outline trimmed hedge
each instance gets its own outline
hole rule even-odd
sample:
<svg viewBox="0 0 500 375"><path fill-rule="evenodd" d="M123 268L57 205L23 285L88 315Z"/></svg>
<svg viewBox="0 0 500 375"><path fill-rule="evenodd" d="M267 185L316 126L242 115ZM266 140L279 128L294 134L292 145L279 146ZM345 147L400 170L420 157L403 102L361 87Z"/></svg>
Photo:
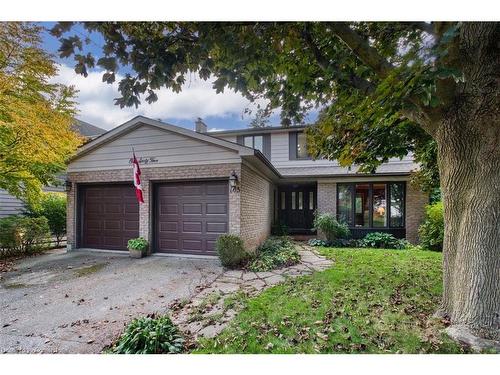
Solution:
<svg viewBox="0 0 500 375"><path fill-rule="evenodd" d="M240 267L246 263L249 258L249 255L246 251L242 240L239 236L235 235L228 234L224 234L219 236L216 242L215 246L220 260L223 266L231 269Z"/></svg>

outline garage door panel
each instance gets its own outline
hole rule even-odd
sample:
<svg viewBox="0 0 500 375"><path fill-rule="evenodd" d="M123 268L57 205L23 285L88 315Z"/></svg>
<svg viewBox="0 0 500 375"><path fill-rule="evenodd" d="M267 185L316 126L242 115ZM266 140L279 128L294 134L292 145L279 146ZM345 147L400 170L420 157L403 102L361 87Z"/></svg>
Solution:
<svg viewBox="0 0 500 375"><path fill-rule="evenodd" d="M223 203L207 203L206 206L206 210L207 214L227 214L227 204Z"/></svg>
<svg viewBox="0 0 500 375"><path fill-rule="evenodd" d="M124 228L122 228L126 231L136 231L136 233L139 229L139 222L137 221L131 221L125 220L124 223Z"/></svg>
<svg viewBox="0 0 500 375"><path fill-rule="evenodd" d="M206 243L206 247L208 252L212 252L215 253L215 245L216 241L214 240L207 240Z"/></svg>
<svg viewBox="0 0 500 375"><path fill-rule="evenodd" d="M179 213L179 209L178 204L162 204L160 207L160 212L162 215L166 215L171 214L176 215Z"/></svg>
<svg viewBox="0 0 500 375"><path fill-rule="evenodd" d="M160 228L159 226L160 232L169 233L178 233L178 223L176 222L171 222L163 221L165 222L160 222Z"/></svg>
<svg viewBox="0 0 500 375"><path fill-rule="evenodd" d="M139 233L139 206L136 200L133 185L128 185L102 184L102 185L81 186L83 200L82 204L83 218L81 240L83 247L114 250L126 250L128 239L138 237Z"/></svg>
<svg viewBox="0 0 500 375"><path fill-rule="evenodd" d="M159 202L155 220L155 251L162 252L210 255L215 255L215 242L219 235L228 232L228 183L224 181L206 181L200 182L167 183L157 186L155 197L155 202ZM171 208L166 211L166 207Z"/></svg>
<svg viewBox="0 0 500 375"><path fill-rule="evenodd" d="M182 250L188 251L192 251L201 252L203 248L203 240L201 239L184 239L182 242Z"/></svg>
<svg viewBox="0 0 500 375"><path fill-rule="evenodd" d="M123 206L125 215L126 214L138 214L139 212L139 207L137 204L133 203L125 203Z"/></svg>
<svg viewBox="0 0 500 375"><path fill-rule="evenodd" d="M201 234L202 232L202 222L188 222L184 221L183 224L183 232L186 233L197 233Z"/></svg>
<svg viewBox="0 0 500 375"><path fill-rule="evenodd" d="M179 247L179 241L174 239L161 239L159 242L160 247L166 251L175 252Z"/></svg>
<svg viewBox="0 0 500 375"><path fill-rule="evenodd" d="M184 203L183 206L183 214L190 214L188 215L196 214L201 215L202 213L202 204L200 203Z"/></svg>
<svg viewBox="0 0 500 375"><path fill-rule="evenodd" d="M227 196L228 185L225 183L221 183L223 184L214 184L207 186L206 194L209 196L217 195L218 196Z"/></svg>
<svg viewBox="0 0 500 375"><path fill-rule="evenodd" d="M182 195L186 197L188 196L192 197L193 196L202 196L203 192L204 185L202 184L198 184L200 185L186 185L182 187Z"/></svg>
<svg viewBox="0 0 500 375"><path fill-rule="evenodd" d="M105 221L104 222L104 229L107 230L116 230L120 231L121 229L121 222L117 220L107 220Z"/></svg>
<svg viewBox="0 0 500 375"><path fill-rule="evenodd" d="M207 222L206 225L206 232L209 233L213 233L220 234L227 233L228 230L226 222L220 223L211 222Z"/></svg>

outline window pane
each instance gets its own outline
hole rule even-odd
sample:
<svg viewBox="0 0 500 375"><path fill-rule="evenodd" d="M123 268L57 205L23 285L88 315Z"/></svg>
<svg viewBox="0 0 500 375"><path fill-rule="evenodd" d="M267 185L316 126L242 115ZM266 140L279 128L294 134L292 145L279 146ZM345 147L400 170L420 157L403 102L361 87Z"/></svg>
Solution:
<svg viewBox="0 0 500 375"><path fill-rule="evenodd" d="M309 210L314 210L314 192L310 191L309 194Z"/></svg>
<svg viewBox="0 0 500 375"><path fill-rule="evenodd" d="M308 158L308 156L306 146L306 134L303 132L299 132L301 133L297 133L297 158L299 159L304 158Z"/></svg>
<svg viewBox="0 0 500 375"><path fill-rule="evenodd" d="M369 209L370 211L369 202L369 184L356 184L355 189L355 227L369 227Z"/></svg>
<svg viewBox="0 0 500 375"><path fill-rule="evenodd" d="M244 137L244 145L248 147L252 147L253 149L253 137L251 136L248 136Z"/></svg>
<svg viewBox="0 0 500 375"><path fill-rule="evenodd" d="M348 223L350 225L352 225L352 185L346 185L338 184L338 220Z"/></svg>
<svg viewBox="0 0 500 375"><path fill-rule="evenodd" d="M391 183L390 186L390 227L404 227L404 220L403 216L404 212L404 184L400 183Z"/></svg>
<svg viewBox="0 0 500 375"><path fill-rule="evenodd" d="M281 208L282 210L286 209L286 196L285 192L281 192Z"/></svg>
<svg viewBox="0 0 500 375"><path fill-rule="evenodd" d="M373 184L373 227L387 227L387 217L386 194L386 184Z"/></svg>
<svg viewBox="0 0 500 375"><path fill-rule="evenodd" d="M261 136L255 136L254 139L254 148L262 152L263 152L263 137Z"/></svg>
<svg viewBox="0 0 500 375"><path fill-rule="evenodd" d="M303 209L303 193L301 190L298 194L298 209L301 210Z"/></svg>
<svg viewBox="0 0 500 375"><path fill-rule="evenodd" d="M292 210L295 210L296 208L296 192L292 192L291 195L291 200L292 198L291 205Z"/></svg>

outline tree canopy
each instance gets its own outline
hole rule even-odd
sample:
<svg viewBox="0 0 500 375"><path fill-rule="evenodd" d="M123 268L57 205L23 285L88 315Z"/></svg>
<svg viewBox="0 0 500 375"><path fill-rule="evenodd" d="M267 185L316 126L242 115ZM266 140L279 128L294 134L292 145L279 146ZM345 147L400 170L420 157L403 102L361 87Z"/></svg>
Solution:
<svg viewBox="0 0 500 375"><path fill-rule="evenodd" d="M430 118L436 107L443 105L447 98L442 92L446 85L452 85L462 79L459 68L442 63L449 58L449 48L460 27L458 23L442 23L437 27L424 22L401 23L380 23L364 22L348 23L269 22L213 23L201 22L97 23L89 22L82 24L89 32L101 32L105 41L99 56L88 52L85 45L91 41L72 31L73 23L58 23L51 32L61 40L60 57L74 57L76 72L87 76L87 70L96 66L105 70L102 81L113 83L119 69L125 67L129 71L119 83L120 97L115 100L118 106L138 106L142 99L149 103L157 100L156 91L163 86L179 93L188 75L194 72L204 79L214 78L214 88L218 93L227 88L240 92L251 101L263 98L269 102L266 112L279 107L284 126L302 122L306 114L313 108L321 109L320 121L310 134L310 150L313 156L337 159L342 165L359 164L362 171L371 171L392 157L402 157L412 151L424 167L418 179L428 189L437 183L436 149L431 137L432 129Z"/></svg>
<svg viewBox="0 0 500 375"><path fill-rule="evenodd" d="M35 203L39 200L42 186L55 182L55 176L64 169L67 158L74 153L81 141L78 135L71 130L72 117L75 112L73 98L75 89L63 85L51 83L51 78L57 74L57 67L51 56L41 48L40 27L29 23L9 23L0 24L0 187L17 197Z"/></svg>

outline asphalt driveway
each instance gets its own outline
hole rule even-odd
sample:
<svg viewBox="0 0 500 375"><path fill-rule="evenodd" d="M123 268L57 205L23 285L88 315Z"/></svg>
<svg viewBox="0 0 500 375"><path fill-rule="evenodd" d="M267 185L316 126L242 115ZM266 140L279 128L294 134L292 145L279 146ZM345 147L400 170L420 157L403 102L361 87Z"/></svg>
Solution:
<svg viewBox="0 0 500 375"><path fill-rule="evenodd" d="M3 273L0 282L0 352L45 353L98 353L115 339L132 318L155 312L165 312L171 300L188 298L195 293L196 287L213 281L223 270L216 259L197 259L153 256L141 259L131 259L127 255L92 252L73 252L49 254L23 260L18 263L15 271Z"/></svg>

